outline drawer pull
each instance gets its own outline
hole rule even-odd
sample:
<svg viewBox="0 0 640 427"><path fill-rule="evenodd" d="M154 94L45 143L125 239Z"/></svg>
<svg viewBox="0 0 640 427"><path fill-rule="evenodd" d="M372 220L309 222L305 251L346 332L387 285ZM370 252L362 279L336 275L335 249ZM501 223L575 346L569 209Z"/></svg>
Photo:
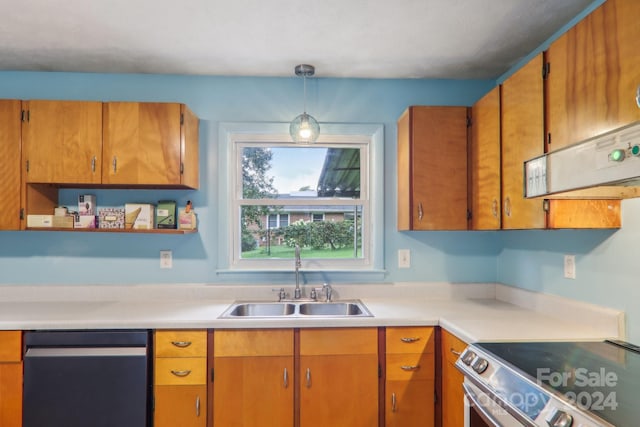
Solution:
<svg viewBox="0 0 640 427"><path fill-rule="evenodd" d="M288 388L289 382L289 377L287 368L284 368L283 380L283 384L284 388Z"/></svg>
<svg viewBox="0 0 640 427"><path fill-rule="evenodd" d="M419 369L420 367L420 365L404 365L400 366L400 368L405 371L414 371Z"/></svg>
<svg viewBox="0 0 640 427"><path fill-rule="evenodd" d="M402 342L407 343L412 343L416 342L420 340L420 337L402 337L401 340Z"/></svg>
<svg viewBox="0 0 640 427"><path fill-rule="evenodd" d="M200 398L198 395L196 398L196 416L199 417L200 417L200 406L201 406L200 402Z"/></svg>
<svg viewBox="0 0 640 427"><path fill-rule="evenodd" d="M188 347L193 343L190 341L173 341L170 343L175 346L180 348L184 348Z"/></svg>
<svg viewBox="0 0 640 427"><path fill-rule="evenodd" d="M178 377L184 377L188 376L191 372L191 370L171 370L171 373L174 375Z"/></svg>
<svg viewBox="0 0 640 427"><path fill-rule="evenodd" d="M453 348L450 348L450 352L455 355L458 356L462 355L461 354L461 352L457 351Z"/></svg>
<svg viewBox="0 0 640 427"><path fill-rule="evenodd" d="M307 368L306 373L306 387L309 388L311 387L311 372L310 368Z"/></svg>
<svg viewBox="0 0 640 427"><path fill-rule="evenodd" d="M394 391L391 396L391 406L392 412L396 412L396 406L397 404L396 395Z"/></svg>

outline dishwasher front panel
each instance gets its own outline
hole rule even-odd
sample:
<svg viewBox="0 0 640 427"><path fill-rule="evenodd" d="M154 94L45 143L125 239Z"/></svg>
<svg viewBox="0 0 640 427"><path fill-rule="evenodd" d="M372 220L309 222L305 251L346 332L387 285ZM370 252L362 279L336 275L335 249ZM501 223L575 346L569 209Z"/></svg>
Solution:
<svg viewBox="0 0 640 427"><path fill-rule="evenodd" d="M47 342L45 347L29 347L28 341L24 361L23 427L146 427L150 425L149 416L149 404L150 370L148 360L148 348L144 346L124 347L114 343L96 345L95 340L88 339L92 346L80 347L60 345L55 347L55 342ZM81 346L82 342L73 342L74 345Z"/></svg>

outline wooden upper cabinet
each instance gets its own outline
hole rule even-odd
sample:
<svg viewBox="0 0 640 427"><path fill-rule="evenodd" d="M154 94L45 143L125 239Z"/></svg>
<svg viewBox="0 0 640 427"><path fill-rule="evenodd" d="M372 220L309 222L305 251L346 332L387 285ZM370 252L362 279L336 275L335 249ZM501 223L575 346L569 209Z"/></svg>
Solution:
<svg viewBox="0 0 640 427"><path fill-rule="evenodd" d="M640 112L635 99L637 89L640 84L640 55L637 50L640 37L640 2L636 0L608 0L550 45L546 55L546 62L550 65L546 83L547 131L551 138L550 151L572 144L639 120Z"/></svg>
<svg viewBox="0 0 640 427"><path fill-rule="evenodd" d="M20 230L21 191L21 130L20 126L21 100L0 100L0 163L3 173L3 178L0 182L0 230Z"/></svg>
<svg viewBox="0 0 640 427"><path fill-rule="evenodd" d="M90 184L99 184L101 180L102 124L102 102L33 100L23 102L23 120L22 124L23 146L23 164L25 168L25 178L27 183Z"/></svg>
<svg viewBox="0 0 640 427"><path fill-rule="evenodd" d="M467 107L412 106L405 111L398 121L398 230L467 230Z"/></svg>
<svg viewBox="0 0 640 427"><path fill-rule="evenodd" d="M543 61L542 54L539 54L508 78L502 85L501 99L502 181L502 229L545 229L545 213L543 207L543 200L524 198L524 187L523 166L525 161L543 154L544 140L544 114L542 65Z"/></svg>
<svg viewBox="0 0 640 427"><path fill-rule="evenodd" d="M501 157L500 86L497 86L472 106L471 116L469 160L470 179L469 183L471 222L470 229L475 230L496 230L501 228L501 175L500 171Z"/></svg>
<svg viewBox="0 0 640 427"><path fill-rule="evenodd" d="M198 119L185 105L176 103L109 102L104 104L103 163L102 184L164 186L198 188Z"/></svg>

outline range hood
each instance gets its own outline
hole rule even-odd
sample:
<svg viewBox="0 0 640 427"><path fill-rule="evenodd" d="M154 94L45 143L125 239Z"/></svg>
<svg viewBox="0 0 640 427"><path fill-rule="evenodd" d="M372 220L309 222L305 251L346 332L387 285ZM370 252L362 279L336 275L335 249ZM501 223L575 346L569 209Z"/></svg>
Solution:
<svg viewBox="0 0 640 427"><path fill-rule="evenodd" d="M640 197L640 121L527 161L524 165L525 185L525 198L543 197L548 198L571 198L584 199L589 198L616 199Z"/></svg>

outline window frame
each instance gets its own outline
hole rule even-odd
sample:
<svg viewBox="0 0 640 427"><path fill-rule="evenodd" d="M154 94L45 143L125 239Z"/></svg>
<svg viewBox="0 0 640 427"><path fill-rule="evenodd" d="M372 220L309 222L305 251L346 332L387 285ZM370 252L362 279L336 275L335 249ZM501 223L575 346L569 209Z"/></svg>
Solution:
<svg viewBox="0 0 640 427"><path fill-rule="evenodd" d="M240 254L240 237L239 210L241 205L246 205L247 200L242 198L241 162L238 150L248 145L263 144L267 146L298 147L291 141L288 131L288 123L221 123L219 131L220 168L220 176L227 176L228 180L221 179L219 183L220 231L218 262L218 273L233 272L291 271L292 267L291 259L241 259ZM362 211L367 216L362 233L362 259L302 259L302 268L308 271L326 271L381 272L383 268L383 175L384 129L382 125L373 124L323 124L321 135L315 145L348 148L361 147L361 170L363 186L359 199L349 199L350 204L368 205L368 212ZM345 199L319 199L318 204L345 205ZM265 205L273 204L273 201L264 201Z"/></svg>

